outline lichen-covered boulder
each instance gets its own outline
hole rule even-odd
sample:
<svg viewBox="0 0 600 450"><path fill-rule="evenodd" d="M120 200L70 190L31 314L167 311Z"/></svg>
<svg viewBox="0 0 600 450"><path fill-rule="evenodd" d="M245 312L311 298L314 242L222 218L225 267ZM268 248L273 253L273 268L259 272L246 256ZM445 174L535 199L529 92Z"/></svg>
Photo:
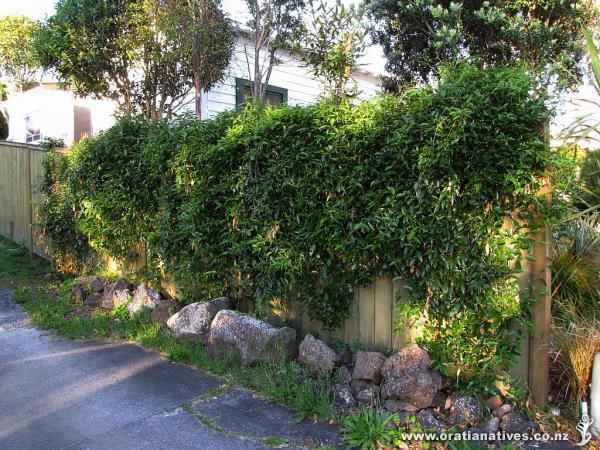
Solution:
<svg viewBox="0 0 600 450"><path fill-rule="evenodd" d="M119 306L128 304L132 298L132 294L130 290L127 289L123 290L119 290L113 291L111 296L113 307L113 309L119 307Z"/></svg>
<svg viewBox="0 0 600 450"><path fill-rule="evenodd" d="M356 380L365 380L370 381L376 384L380 383L382 378L381 372L381 368L386 359L381 353L377 352L358 351L356 355L356 359L352 377Z"/></svg>
<svg viewBox="0 0 600 450"><path fill-rule="evenodd" d="M334 387L334 406L340 409L345 410L355 405L356 401L352 393L350 386L345 384L338 383Z"/></svg>
<svg viewBox="0 0 600 450"><path fill-rule="evenodd" d="M369 405L373 404L378 397L379 393L379 386L373 384L369 384L368 386L361 390L356 393L355 398L360 402L364 404L369 404Z"/></svg>
<svg viewBox="0 0 600 450"><path fill-rule="evenodd" d="M140 284L134 292L131 301L127 306L128 310L130 314L135 314L145 309L153 310L161 300L160 294L144 284Z"/></svg>
<svg viewBox="0 0 600 450"><path fill-rule="evenodd" d="M298 351L298 362L305 365L312 375L320 375L329 376L332 372L336 364L339 360L338 355L326 344L322 341L313 337L311 334L307 334L300 345Z"/></svg>
<svg viewBox="0 0 600 450"><path fill-rule="evenodd" d="M412 404L419 409L423 409L428 407L432 404L436 394L441 387L442 383L442 378L437 372L427 371L416 371L399 378L386 379L382 385L381 391L383 399L393 399Z"/></svg>
<svg viewBox="0 0 600 450"><path fill-rule="evenodd" d="M444 433L451 427L447 424L446 424L441 416L430 409L425 409L420 411L416 416L417 422L422 426L425 431L432 431L439 433Z"/></svg>
<svg viewBox="0 0 600 450"><path fill-rule="evenodd" d="M251 365L261 361L274 364L295 359L297 351L295 330L287 327L281 328L274 327L261 320L230 310L222 310L216 315L210 328L207 348L209 355L213 356L237 354L242 365Z"/></svg>
<svg viewBox="0 0 600 450"><path fill-rule="evenodd" d="M337 373L337 381L339 384L346 385L350 385L352 381L352 377L351 373L347 367L345 366L340 366Z"/></svg>
<svg viewBox="0 0 600 450"><path fill-rule="evenodd" d="M414 412L418 411L418 408L411 404L397 400L391 399L387 399L384 404L384 408L388 411L393 412Z"/></svg>
<svg viewBox="0 0 600 450"><path fill-rule="evenodd" d="M450 423L457 426L470 426L477 425L483 419L484 411L480 402L475 398L464 395L456 395L452 400L449 418Z"/></svg>
<svg viewBox="0 0 600 450"><path fill-rule="evenodd" d="M410 345L402 349L388 358L382 366L381 371L383 378L387 379L396 378L400 378L411 372L418 371L426 371L431 361L428 353L417 345Z"/></svg>
<svg viewBox="0 0 600 450"><path fill-rule="evenodd" d="M497 409L501 407L504 403L502 397L499 395L494 395L488 399L486 403L487 403L488 409L492 411Z"/></svg>
<svg viewBox="0 0 600 450"><path fill-rule="evenodd" d="M96 294L100 294L104 292L107 286L105 282L101 278L91 275L93 276L82 276L75 279L72 286L71 295L79 300L84 301L90 296Z"/></svg>
<svg viewBox="0 0 600 450"><path fill-rule="evenodd" d="M108 292L104 296L101 306L103 308L111 310L117 307L121 304L127 303L131 297L131 291L133 288L132 284L124 278L120 278L108 288Z"/></svg>
<svg viewBox="0 0 600 450"><path fill-rule="evenodd" d="M106 294L100 293L90 293L92 294L88 294L84 301L85 306L96 307L100 307L104 301L104 295Z"/></svg>
<svg viewBox="0 0 600 450"><path fill-rule="evenodd" d="M208 342L209 332L212 323L217 313L230 307L229 300L225 297L221 297L208 302L203 301L190 304L184 307L167 320L167 326L175 337L186 339L195 342Z"/></svg>
<svg viewBox="0 0 600 450"><path fill-rule="evenodd" d="M499 429L507 433L526 433L534 429L534 425L532 421L524 415L520 413L513 411L503 416L500 421L499 425Z"/></svg>
<svg viewBox="0 0 600 450"><path fill-rule="evenodd" d="M166 299L158 302L154 309L151 310L150 316L152 321L158 324L163 328L167 328L167 323L168 319L180 310L179 305L174 301L170 299Z"/></svg>

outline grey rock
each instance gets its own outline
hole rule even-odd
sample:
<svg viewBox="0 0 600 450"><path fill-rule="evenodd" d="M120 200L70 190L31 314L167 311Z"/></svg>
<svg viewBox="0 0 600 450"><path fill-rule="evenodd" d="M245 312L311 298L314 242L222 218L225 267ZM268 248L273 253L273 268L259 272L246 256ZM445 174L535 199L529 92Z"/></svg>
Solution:
<svg viewBox="0 0 600 450"><path fill-rule="evenodd" d="M497 409L503 405L503 401L501 396L499 395L494 395L488 399L486 403L487 403L488 408L492 411L496 409Z"/></svg>
<svg viewBox="0 0 600 450"><path fill-rule="evenodd" d="M397 379L386 379L382 385L382 397L385 399L396 399L413 405L419 409L423 409L428 407L432 404L436 394L441 386L441 377L437 372L427 371L418 371Z"/></svg>
<svg viewBox="0 0 600 450"><path fill-rule="evenodd" d="M329 376L332 372L339 359L336 353L322 341L313 337L311 334L307 334L300 345L298 351L298 362L307 366L311 375L320 375Z"/></svg>
<svg viewBox="0 0 600 450"><path fill-rule="evenodd" d="M207 343L211 324L218 312L229 308L229 301L226 297L221 297L208 302L195 302L184 307L167 320L167 326L174 336L178 338L186 339L193 342L200 342Z"/></svg>
<svg viewBox="0 0 600 450"><path fill-rule="evenodd" d="M493 411L492 414L494 416L501 417L514 411L510 404L503 404L503 405Z"/></svg>
<svg viewBox="0 0 600 450"><path fill-rule="evenodd" d="M131 302L129 303L127 307L130 314L135 314L145 309L153 310L161 300L160 294L150 288L144 284L140 284L134 292Z"/></svg>
<svg viewBox="0 0 600 450"><path fill-rule="evenodd" d="M104 300L104 295L100 293L90 293L86 298L84 302L85 306L95 307L101 307Z"/></svg>
<svg viewBox="0 0 600 450"><path fill-rule="evenodd" d="M71 293L73 297L83 301L89 296L93 294L100 293L104 291L106 286L105 282L97 276L90 275L92 276L83 276L79 277L74 280L72 289Z"/></svg>
<svg viewBox="0 0 600 450"><path fill-rule="evenodd" d="M381 368L386 359L380 352L374 352L358 351L356 355L356 360L352 376L353 379L360 380L367 380L379 384L382 378L381 372Z"/></svg>
<svg viewBox="0 0 600 450"><path fill-rule="evenodd" d="M449 419L450 423L457 426L472 426L478 424L483 419L484 411L480 402L475 398L464 395L458 395L452 398L452 404Z"/></svg>
<svg viewBox="0 0 600 450"><path fill-rule="evenodd" d="M207 350L210 356L238 354L242 365L251 365L261 361L274 364L295 359L297 351L295 330L287 327L281 328L276 328L258 319L229 310L222 310L217 313L210 328Z"/></svg>
<svg viewBox="0 0 600 450"><path fill-rule="evenodd" d="M167 322L170 317L179 311L180 307L176 302L170 299L166 299L158 302L155 308L151 311L150 316L152 321L158 324L163 328L167 328Z"/></svg>
<svg viewBox="0 0 600 450"><path fill-rule="evenodd" d="M77 300L84 301L86 298L86 292L84 288L80 285L76 284L72 286L71 295L71 296Z"/></svg>
<svg viewBox="0 0 600 450"><path fill-rule="evenodd" d="M444 411L448 409L450 405L449 399L447 394L441 391L438 391L435 396L432 402L431 406L432 408L436 408L442 411Z"/></svg>
<svg viewBox="0 0 600 450"><path fill-rule="evenodd" d="M105 282L96 276L90 276L92 277L88 277L88 283L91 290L97 293L101 293L105 290L106 286Z"/></svg>
<svg viewBox="0 0 600 450"><path fill-rule="evenodd" d="M350 385L352 381L352 376L349 370L346 366L342 366L338 368L337 376L337 380L339 384L346 385Z"/></svg>
<svg viewBox="0 0 600 450"><path fill-rule="evenodd" d="M117 290L112 292L112 298L113 309L126 304L130 301L132 293L127 289L125 290Z"/></svg>
<svg viewBox="0 0 600 450"><path fill-rule="evenodd" d="M127 279L123 278L119 278L111 287L111 289L116 290L132 290L133 286Z"/></svg>
<svg viewBox="0 0 600 450"><path fill-rule="evenodd" d="M502 417L499 424L499 428L507 433L525 433L533 429L533 425L530 419L524 415L520 413L516 412L510 412Z"/></svg>
<svg viewBox="0 0 600 450"><path fill-rule="evenodd" d="M352 393L351 389L349 385L341 384L337 383L334 387L334 406L342 409L343 410L347 409L355 405L356 401Z"/></svg>
<svg viewBox="0 0 600 450"><path fill-rule="evenodd" d="M449 426L442 420L440 416L430 409L422 409L416 416L417 420L426 431L433 430L438 433L442 433L448 430Z"/></svg>
<svg viewBox="0 0 600 450"><path fill-rule="evenodd" d="M372 384L365 388L361 390L357 393L355 397L359 402L367 404L371 404L375 401L378 396L379 392L379 387L373 384Z"/></svg>
<svg viewBox="0 0 600 450"><path fill-rule="evenodd" d="M131 291L132 285L127 280L123 278L119 278L116 282L112 284L105 295L101 306L106 309L111 310L118 306L127 302L131 294L130 289ZM123 293L125 291L128 295L126 299Z"/></svg>
<svg viewBox="0 0 600 450"><path fill-rule="evenodd" d="M404 402L397 400L389 399L385 401L384 406L385 409L391 412L415 412L419 409L413 405L409 403Z"/></svg>
<svg viewBox="0 0 600 450"><path fill-rule="evenodd" d="M334 350L337 355L338 355L339 363L346 366L351 365L353 362L353 355L350 349L345 346L341 347L339 347L335 349Z"/></svg>
<svg viewBox="0 0 600 450"><path fill-rule="evenodd" d="M354 395L356 396L357 393L368 388L373 384L369 381L365 380L356 380L354 378L351 382L351 388Z"/></svg>
<svg viewBox="0 0 600 450"><path fill-rule="evenodd" d="M402 349L388 358L383 365L381 369L381 373L385 379L400 378L414 371L426 371L431 361L428 353L417 345L410 345Z"/></svg>
<svg viewBox="0 0 600 450"><path fill-rule="evenodd" d="M491 416L483 422L480 428L482 432L489 434L499 432L500 418L498 417Z"/></svg>

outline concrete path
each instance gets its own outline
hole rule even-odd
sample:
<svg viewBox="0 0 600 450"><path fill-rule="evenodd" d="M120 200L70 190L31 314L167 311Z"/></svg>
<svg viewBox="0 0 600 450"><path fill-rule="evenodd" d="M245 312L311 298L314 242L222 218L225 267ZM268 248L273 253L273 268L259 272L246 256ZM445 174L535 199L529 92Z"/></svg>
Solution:
<svg viewBox="0 0 600 450"><path fill-rule="evenodd" d="M320 443L338 443L335 426L307 421L295 425L293 411L285 407L269 403L246 390L237 388L221 389L224 380L187 366L168 362L156 352L146 350L134 344L112 344L99 341L74 341L60 338L27 325L26 317L21 308L13 303L8 292L0 290L0 450L65 449L219 449L314 448Z"/></svg>

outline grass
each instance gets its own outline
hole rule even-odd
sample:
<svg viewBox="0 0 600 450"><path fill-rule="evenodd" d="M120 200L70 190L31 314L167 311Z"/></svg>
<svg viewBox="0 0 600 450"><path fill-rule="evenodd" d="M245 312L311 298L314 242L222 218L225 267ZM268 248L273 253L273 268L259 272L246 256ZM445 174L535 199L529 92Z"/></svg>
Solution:
<svg viewBox="0 0 600 450"><path fill-rule="evenodd" d="M50 265L43 259L36 257L30 257L29 253L22 247L13 244L0 236L0 287L11 290L24 285L28 285L32 283L37 284L43 280L50 272Z"/></svg>
<svg viewBox="0 0 600 450"><path fill-rule="evenodd" d="M296 410L298 422L306 418L324 419L332 416L331 406L332 390L328 383L314 383L306 374L303 368L294 362L273 366L262 364L250 367L242 367L237 358L209 358L204 345L180 342L151 321L148 314L141 314L130 317L124 308L109 312L91 312L83 304L72 299L70 295L72 279L51 275L49 263L39 258L30 256L26 250L0 237L0 287L13 291L13 297L30 315L31 322L44 330L52 330L63 336L74 339L100 338L112 341L133 341L162 353L171 361L188 363L204 370L221 376L229 383L249 388L275 401L289 405Z"/></svg>
<svg viewBox="0 0 600 450"><path fill-rule="evenodd" d="M558 390L557 395L559 399L567 402L577 411L580 403L588 394L594 356L600 349L600 320L596 317L581 317L573 315L568 320L555 318L551 331L550 338L552 346L551 354L553 383Z"/></svg>

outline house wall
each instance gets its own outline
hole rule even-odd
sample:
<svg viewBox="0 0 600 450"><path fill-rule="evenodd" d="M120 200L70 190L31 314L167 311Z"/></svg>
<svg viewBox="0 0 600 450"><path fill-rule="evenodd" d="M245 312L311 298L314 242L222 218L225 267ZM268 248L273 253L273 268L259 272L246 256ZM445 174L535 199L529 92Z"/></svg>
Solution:
<svg viewBox="0 0 600 450"><path fill-rule="evenodd" d="M40 125L42 139L47 137L58 139L63 139L66 145L70 145L79 138L75 134L75 129L81 130L82 123L86 121L83 117L76 117L76 110L78 115L89 115L87 122L91 122L91 131L94 133L110 127L114 122L114 102L77 98L71 92L57 89L53 87L40 86L17 95L2 103L0 107L8 113L9 123L9 141L18 142L26 142L26 119L28 115L34 114Z"/></svg>
<svg viewBox="0 0 600 450"><path fill-rule="evenodd" d="M268 85L288 89L288 103L292 105L298 105L314 103L325 92L322 83L311 75L309 68L304 66L299 59L284 53L278 53L278 58L283 62L274 67ZM250 79L248 65L253 70L254 60L250 50L246 56L245 46L251 48L249 42L239 38L236 43L229 70L229 74L223 82L212 88L209 92L205 92L202 99L202 118L212 117L220 112L231 109L236 108L236 78ZM355 73L354 80L358 86L361 98L369 98L373 96L379 91L380 81L378 76L360 70ZM188 107L193 110L193 102Z"/></svg>

